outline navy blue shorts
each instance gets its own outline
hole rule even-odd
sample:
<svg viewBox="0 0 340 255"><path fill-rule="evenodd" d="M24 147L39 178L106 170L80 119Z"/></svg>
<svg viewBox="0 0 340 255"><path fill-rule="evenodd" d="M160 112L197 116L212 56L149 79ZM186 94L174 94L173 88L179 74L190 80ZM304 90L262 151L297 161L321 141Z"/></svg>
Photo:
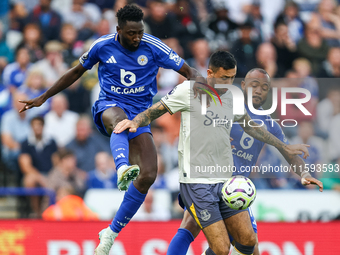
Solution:
<svg viewBox="0 0 340 255"><path fill-rule="evenodd" d="M197 223L202 229L212 224L221 220L226 219L241 212L246 210L235 210L230 208L226 204L222 199L222 195L221 191L224 183L222 182L220 183L211 184L189 183L181 183L180 186L181 197L183 201L185 206L188 210Z"/></svg>
<svg viewBox="0 0 340 255"><path fill-rule="evenodd" d="M107 109L113 107L118 107L122 109L125 113L127 116L129 120L131 120L138 114L143 111L147 109L148 108L142 109L137 109L133 107L116 101L111 99L112 100L97 100L92 107L92 111L93 119L97 129L104 135L109 137L111 136L107 133L102 120L102 113ZM143 133L150 133L151 135L150 125L147 126L138 128L136 133L128 133L128 140L130 140L134 138Z"/></svg>
<svg viewBox="0 0 340 255"><path fill-rule="evenodd" d="M250 207L247 209L250 217L252 226L255 233L257 233L257 224L254 216ZM185 210L186 210L186 207L182 199L181 194L178 194L178 201L180 206ZM233 238L230 234L229 236L231 243L233 240Z"/></svg>

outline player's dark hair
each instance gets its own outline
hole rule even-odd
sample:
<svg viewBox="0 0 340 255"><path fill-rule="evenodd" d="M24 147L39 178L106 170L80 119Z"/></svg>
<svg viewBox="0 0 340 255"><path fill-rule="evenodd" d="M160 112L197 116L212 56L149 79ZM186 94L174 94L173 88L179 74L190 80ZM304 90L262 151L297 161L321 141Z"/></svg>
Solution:
<svg viewBox="0 0 340 255"><path fill-rule="evenodd" d="M221 51L221 50L213 53L210 58L209 64L209 68L212 69L213 72L215 72L221 67L226 70L232 69L235 68L237 63L235 58L234 57L230 52L226 51Z"/></svg>
<svg viewBox="0 0 340 255"><path fill-rule="evenodd" d="M116 16L118 20L118 24L120 28L123 28L127 21L139 22L143 20L143 15L144 17L143 11L137 6L133 4L127 4L129 5L125 5L123 8L119 9L116 15Z"/></svg>

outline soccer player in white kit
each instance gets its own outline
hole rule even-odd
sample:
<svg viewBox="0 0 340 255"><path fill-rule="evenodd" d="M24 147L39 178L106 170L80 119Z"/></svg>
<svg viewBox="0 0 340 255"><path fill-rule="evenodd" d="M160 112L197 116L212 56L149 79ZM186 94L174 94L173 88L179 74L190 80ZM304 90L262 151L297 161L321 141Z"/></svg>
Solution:
<svg viewBox="0 0 340 255"><path fill-rule="evenodd" d="M207 73L208 82L207 87L221 103L219 104L211 104L207 111L211 119L220 120L215 122L209 121L201 111L201 104L200 99L194 97L193 82L187 81L177 86L158 102L145 111L139 114L132 120L124 120L117 124L114 132L119 133L127 129L131 132L136 132L137 128L149 125L151 121L168 112L172 114L181 110L181 124L178 150L179 154L179 177L182 200L189 212L203 231L207 239L209 247L205 254L210 255L225 255L229 254L230 241L228 236L228 232L234 237L236 249L231 254L252 254L256 243L256 236L253 230L247 210L232 210L223 201L221 197L221 191L223 184L233 174L233 159L230 140L231 121L244 121L243 129L250 135L259 140L275 146L283 155L289 155L304 154L308 157L308 151L305 145L286 145L266 130L252 121L245 109L242 115L233 115L233 96L230 90L214 88L216 84L232 84L236 73L236 61L231 53L224 51L217 51L211 56ZM248 240L246 244L240 242L240 236Z"/></svg>

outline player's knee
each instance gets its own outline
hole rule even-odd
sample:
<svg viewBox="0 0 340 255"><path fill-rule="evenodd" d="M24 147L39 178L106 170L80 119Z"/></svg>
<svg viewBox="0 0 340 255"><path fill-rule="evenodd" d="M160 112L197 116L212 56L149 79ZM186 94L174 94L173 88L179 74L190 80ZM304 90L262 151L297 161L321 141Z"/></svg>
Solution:
<svg viewBox="0 0 340 255"><path fill-rule="evenodd" d="M230 250L228 249L230 248L225 245L221 245L217 247L215 247L212 249L216 255L228 255Z"/></svg>
<svg viewBox="0 0 340 255"><path fill-rule="evenodd" d="M156 178L157 174L157 170L150 169L146 169L144 168L141 172L137 180L143 186L149 188L154 182Z"/></svg>
<svg viewBox="0 0 340 255"><path fill-rule="evenodd" d="M253 234L245 235L241 243L242 244L246 246L255 246L257 242L256 234L255 233L251 233Z"/></svg>

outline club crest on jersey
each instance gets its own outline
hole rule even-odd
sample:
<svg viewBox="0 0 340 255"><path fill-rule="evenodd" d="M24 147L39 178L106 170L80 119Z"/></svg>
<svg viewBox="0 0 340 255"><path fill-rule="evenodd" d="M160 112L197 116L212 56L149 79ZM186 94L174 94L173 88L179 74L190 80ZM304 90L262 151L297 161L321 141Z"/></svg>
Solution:
<svg viewBox="0 0 340 255"><path fill-rule="evenodd" d="M144 55L140 55L137 60L138 64L140 64L142 66L146 65L148 62L148 58Z"/></svg>

